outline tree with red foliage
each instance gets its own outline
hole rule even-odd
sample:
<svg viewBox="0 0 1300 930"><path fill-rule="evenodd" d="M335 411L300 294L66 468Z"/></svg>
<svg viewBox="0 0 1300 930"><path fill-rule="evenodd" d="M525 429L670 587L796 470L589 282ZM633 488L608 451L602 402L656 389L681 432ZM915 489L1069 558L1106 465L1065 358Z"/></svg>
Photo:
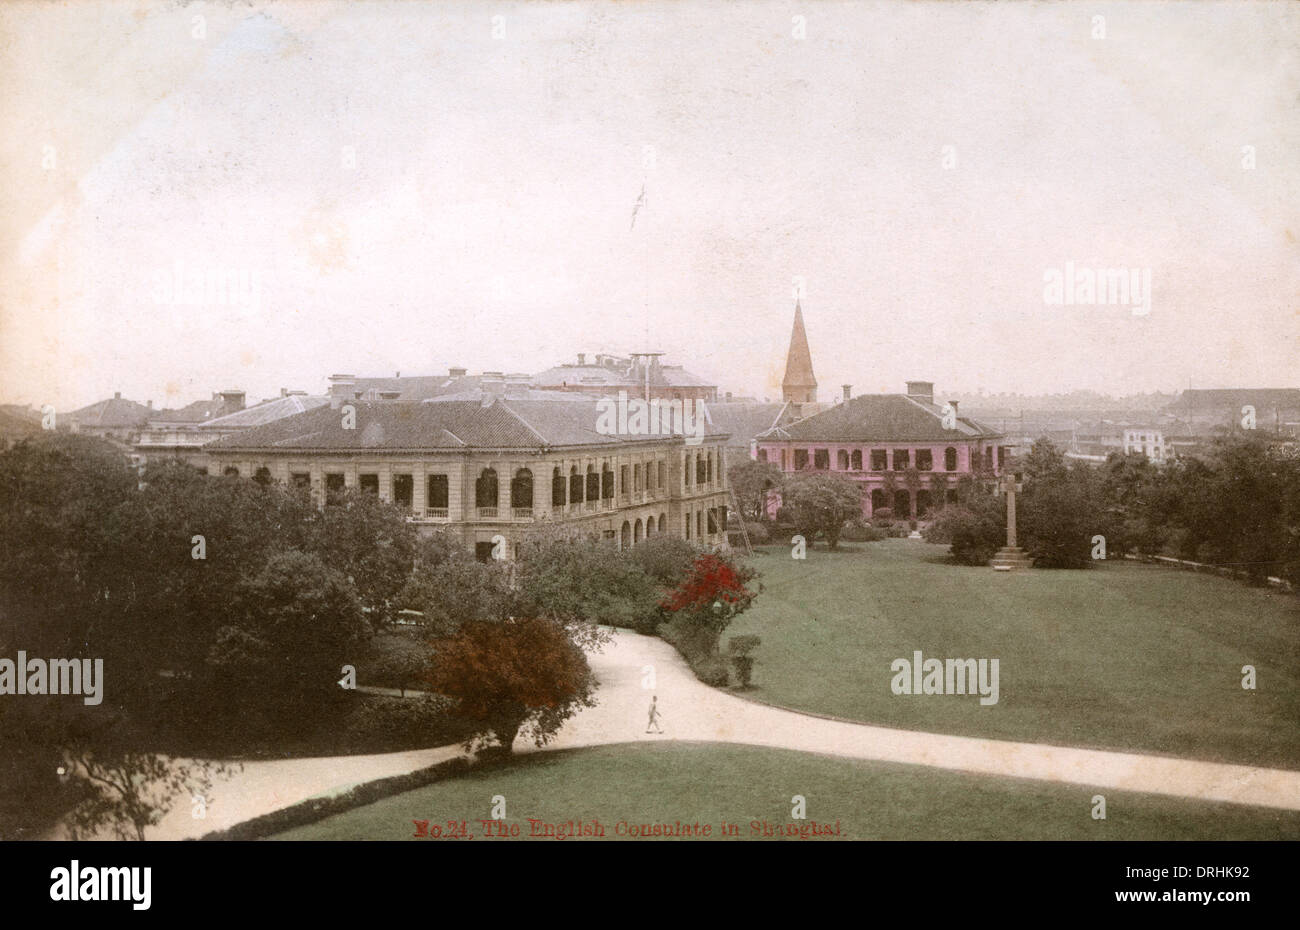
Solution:
<svg viewBox="0 0 1300 930"><path fill-rule="evenodd" d="M593 693L595 681L584 653L559 623L541 618L487 622L466 622L455 636L435 641L436 654L429 678L430 689L460 701L458 713L477 727L476 737L482 739L490 731L509 755L515 738L526 726L538 746L544 745L579 707L594 705Z"/></svg>
<svg viewBox="0 0 1300 930"><path fill-rule="evenodd" d="M659 603L663 609L673 614L693 614L720 631L736 616L751 604L755 595L745 584L757 575L752 569L737 565L722 556L711 552L698 555L686 577Z"/></svg>

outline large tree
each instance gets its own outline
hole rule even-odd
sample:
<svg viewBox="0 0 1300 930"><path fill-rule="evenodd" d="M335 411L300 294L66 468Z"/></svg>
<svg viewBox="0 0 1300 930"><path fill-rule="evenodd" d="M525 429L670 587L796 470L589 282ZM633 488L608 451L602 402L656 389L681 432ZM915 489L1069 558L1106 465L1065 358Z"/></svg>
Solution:
<svg viewBox="0 0 1300 930"><path fill-rule="evenodd" d="M845 522L851 518L860 516L862 512L860 487L856 482L838 475L815 472L791 474L782 490L783 503L793 521L796 531L810 540L820 534L832 550L836 549Z"/></svg>
<svg viewBox="0 0 1300 930"><path fill-rule="evenodd" d="M479 740L491 733L506 753L511 753L515 738L522 730L540 746L549 741L567 718L584 706L592 706L595 681L583 651L572 639L562 624L540 617L495 622L472 622L464 624L456 635L439 641L428 683L430 690L460 700L458 713L474 727Z"/></svg>
<svg viewBox="0 0 1300 930"><path fill-rule="evenodd" d="M774 491L779 492L783 481L783 474L776 464L747 459L728 468L728 480L736 495L744 520L760 521L767 517L767 506L769 494Z"/></svg>

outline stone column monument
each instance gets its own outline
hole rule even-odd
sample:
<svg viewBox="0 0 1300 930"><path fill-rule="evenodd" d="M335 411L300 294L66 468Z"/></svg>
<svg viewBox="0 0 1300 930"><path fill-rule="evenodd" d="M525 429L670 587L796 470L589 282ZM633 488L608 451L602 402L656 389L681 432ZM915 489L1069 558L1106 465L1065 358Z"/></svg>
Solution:
<svg viewBox="0 0 1300 930"><path fill-rule="evenodd" d="M1016 493L1023 489L1013 474L1003 474L998 489L1007 495L1007 545L998 551L991 562L995 571L1013 571L1030 568L1033 562L1021 548L1017 547L1016 534Z"/></svg>

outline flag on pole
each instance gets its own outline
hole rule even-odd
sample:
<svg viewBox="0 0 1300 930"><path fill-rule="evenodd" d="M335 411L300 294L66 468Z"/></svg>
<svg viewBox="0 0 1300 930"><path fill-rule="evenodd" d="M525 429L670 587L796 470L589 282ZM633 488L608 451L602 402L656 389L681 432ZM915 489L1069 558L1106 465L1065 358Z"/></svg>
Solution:
<svg viewBox="0 0 1300 930"><path fill-rule="evenodd" d="M633 208L631 222L629 229L630 232L634 227L636 216L640 208L644 205L646 194L644 182L642 188Z"/></svg>

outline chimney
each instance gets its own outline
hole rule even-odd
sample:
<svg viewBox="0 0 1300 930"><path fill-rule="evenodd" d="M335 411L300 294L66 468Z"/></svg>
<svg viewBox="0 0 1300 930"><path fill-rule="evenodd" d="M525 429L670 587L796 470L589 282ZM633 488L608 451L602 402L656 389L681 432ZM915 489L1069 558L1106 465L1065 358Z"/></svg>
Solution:
<svg viewBox="0 0 1300 930"><path fill-rule="evenodd" d="M851 399L851 384L842 384L843 396L843 400L847 401Z"/></svg>
<svg viewBox="0 0 1300 930"><path fill-rule="evenodd" d="M586 359L585 353L578 353L577 357L579 366L586 366L585 357Z"/></svg>
<svg viewBox="0 0 1300 930"><path fill-rule="evenodd" d="M121 392L119 391L114 393L114 399L116 400L120 400L121 398Z"/></svg>
<svg viewBox="0 0 1300 930"><path fill-rule="evenodd" d="M280 387L280 397L284 397L288 396L288 390L284 387Z"/></svg>
<svg viewBox="0 0 1300 930"><path fill-rule="evenodd" d="M350 374L334 374L329 377L330 386L329 393L335 396L351 396L355 385L355 376Z"/></svg>
<svg viewBox="0 0 1300 930"><path fill-rule="evenodd" d="M732 392L725 392L725 400L729 403L732 399Z"/></svg>
<svg viewBox="0 0 1300 930"><path fill-rule="evenodd" d="M146 401L146 407L151 410L153 409L153 402L151 399Z"/></svg>
<svg viewBox="0 0 1300 930"><path fill-rule="evenodd" d="M219 392L218 396L228 405L237 410L243 410L245 407L245 391L234 389L229 389Z"/></svg>
<svg viewBox="0 0 1300 930"><path fill-rule="evenodd" d="M463 367L451 367L449 370L449 377L456 378L464 377L467 373L467 369Z"/></svg>
<svg viewBox="0 0 1300 930"><path fill-rule="evenodd" d="M400 374L400 370L396 371L395 372L395 379L400 379L401 375Z"/></svg>
<svg viewBox="0 0 1300 930"><path fill-rule="evenodd" d="M951 400L948 402L952 409L954 417L958 416L958 400Z"/></svg>
<svg viewBox="0 0 1300 930"><path fill-rule="evenodd" d="M933 382L923 381L906 381L907 395L913 399L928 404L933 404L934 390L934 386Z"/></svg>

